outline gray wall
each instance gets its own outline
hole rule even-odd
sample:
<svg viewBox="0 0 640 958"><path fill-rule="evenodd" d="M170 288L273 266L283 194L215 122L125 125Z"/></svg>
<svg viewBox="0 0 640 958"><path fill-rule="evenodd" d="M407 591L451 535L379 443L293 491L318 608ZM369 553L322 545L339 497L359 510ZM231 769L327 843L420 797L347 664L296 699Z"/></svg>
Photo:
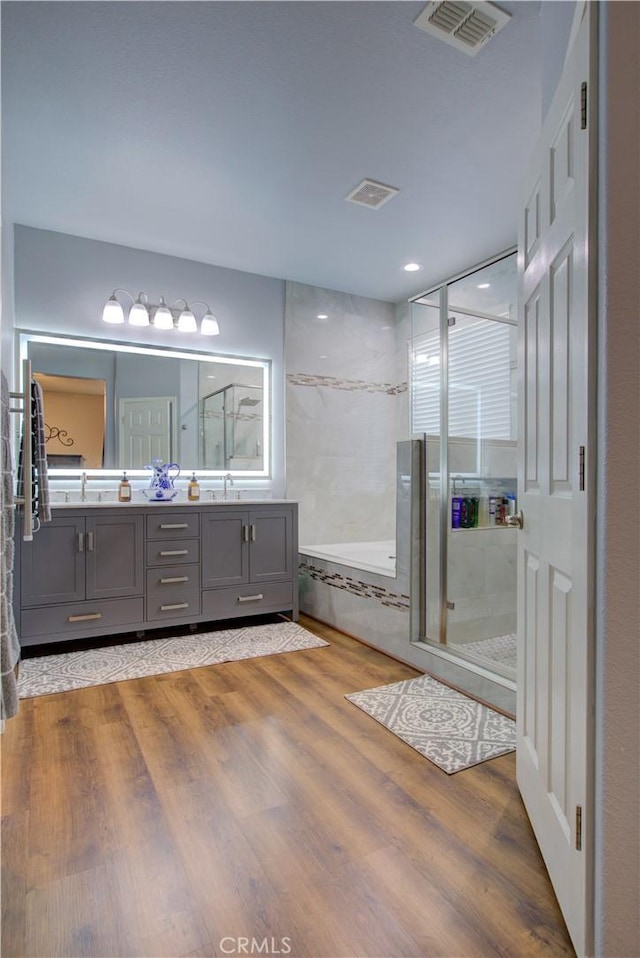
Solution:
<svg viewBox="0 0 640 958"><path fill-rule="evenodd" d="M212 353L268 359L272 360L273 470L272 492L276 497L284 493L284 281L79 237L16 225L14 240L15 302L15 327L33 331L71 334L138 344L156 345ZM104 303L115 287L123 287L135 295L144 290L155 303L162 294L169 303L181 297L193 301L206 301L219 320L221 334L214 338L184 333L126 326L106 326L101 319Z"/></svg>

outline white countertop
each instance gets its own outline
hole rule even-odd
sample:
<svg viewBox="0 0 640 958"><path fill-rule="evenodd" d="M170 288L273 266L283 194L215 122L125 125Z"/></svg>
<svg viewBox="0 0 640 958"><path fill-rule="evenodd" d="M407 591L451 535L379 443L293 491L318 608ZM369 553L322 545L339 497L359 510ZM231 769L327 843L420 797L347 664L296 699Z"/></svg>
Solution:
<svg viewBox="0 0 640 958"><path fill-rule="evenodd" d="M285 504L291 504L297 502L296 500L281 499L252 499L248 498L236 499L203 499L192 501L177 498L172 500L163 501L151 500L141 498L126 502L120 502L115 499L98 501L94 499L67 501L54 501L50 503L52 510L66 509L123 508L148 508L153 509L175 507L247 506Z"/></svg>

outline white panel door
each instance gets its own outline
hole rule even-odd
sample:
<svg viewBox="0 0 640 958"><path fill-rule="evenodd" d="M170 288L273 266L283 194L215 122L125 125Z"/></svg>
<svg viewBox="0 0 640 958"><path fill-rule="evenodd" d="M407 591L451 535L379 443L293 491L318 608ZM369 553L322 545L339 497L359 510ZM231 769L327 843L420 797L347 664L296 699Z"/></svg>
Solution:
<svg viewBox="0 0 640 958"><path fill-rule="evenodd" d="M517 719L517 770L518 784L577 954L592 953L592 799L593 605L594 507L593 473L594 381L590 372L593 362L593 303L589 280L595 257L589 242L590 179L596 171L591 155L593 117L584 117L584 85L589 79L589 12L583 17L528 174L519 233L520 316L519 321L520 415L519 498L524 524L518 536L518 631L520 644ZM589 81L587 98L593 103L596 90Z"/></svg>
<svg viewBox="0 0 640 958"><path fill-rule="evenodd" d="M119 463L124 467L131 469L140 469L151 462L153 458L158 458L165 462L172 461L173 451L175 447L173 440L175 399L167 397L151 397L153 398L126 399L120 400L119 419Z"/></svg>

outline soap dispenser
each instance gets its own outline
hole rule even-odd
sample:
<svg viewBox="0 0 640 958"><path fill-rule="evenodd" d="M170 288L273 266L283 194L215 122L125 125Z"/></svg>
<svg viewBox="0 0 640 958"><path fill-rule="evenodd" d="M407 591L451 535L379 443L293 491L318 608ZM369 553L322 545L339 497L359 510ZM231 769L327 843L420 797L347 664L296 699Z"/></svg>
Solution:
<svg viewBox="0 0 640 958"><path fill-rule="evenodd" d="M118 490L118 501L123 502L131 502L132 494L131 486L125 471L120 482Z"/></svg>
<svg viewBox="0 0 640 958"><path fill-rule="evenodd" d="M188 501L198 501L200 498L200 487L197 478L194 471L188 485Z"/></svg>

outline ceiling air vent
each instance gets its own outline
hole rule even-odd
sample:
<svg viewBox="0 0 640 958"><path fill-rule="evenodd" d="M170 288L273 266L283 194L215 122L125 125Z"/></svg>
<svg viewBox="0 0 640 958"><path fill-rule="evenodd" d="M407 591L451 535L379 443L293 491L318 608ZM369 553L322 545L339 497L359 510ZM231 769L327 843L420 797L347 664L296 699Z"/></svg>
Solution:
<svg viewBox="0 0 640 958"><path fill-rule="evenodd" d="M433 1L425 7L414 22L416 26L472 56L509 21L510 15L492 4L483 0L472 2L455 2L451 0L441 2Z"/></svg>
<svg viewBox="0 0 640 958"><path fill-rule="evenodd" d="M346 201L365 206L376 210L400 191L396 188L369 179L365 179L345 197Z"/></svg>

